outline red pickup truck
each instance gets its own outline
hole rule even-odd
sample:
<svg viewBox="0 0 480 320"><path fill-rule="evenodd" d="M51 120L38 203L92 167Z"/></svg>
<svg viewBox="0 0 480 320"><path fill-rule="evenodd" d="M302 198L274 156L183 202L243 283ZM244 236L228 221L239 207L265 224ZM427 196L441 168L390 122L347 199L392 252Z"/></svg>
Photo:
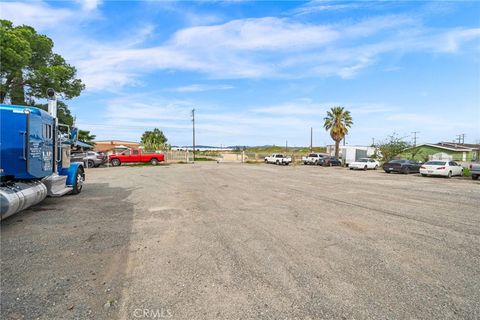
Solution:
<svg viewBox="0 0 480 320"><path fill-rule="evenodd" d="M119 154L109 155L109 160L112 166L119 166L123 163L137 163L141 162L144 163L149 162L153 165L157 165L160 162L165 160L164 154L151 153L148 154L144 153L140 150L126 150Z"/></svg>

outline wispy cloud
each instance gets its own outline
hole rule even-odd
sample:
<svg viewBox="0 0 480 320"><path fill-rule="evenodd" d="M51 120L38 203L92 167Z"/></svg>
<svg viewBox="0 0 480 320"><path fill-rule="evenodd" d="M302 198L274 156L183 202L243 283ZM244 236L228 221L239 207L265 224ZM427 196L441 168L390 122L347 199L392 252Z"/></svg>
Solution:
<svg viewBox="0 0 480 320"><path fill-rule="evenodd" d="M41 1L37 2L6 2L2 1L0 4L0 12L2 19L8 19L19 25L23 24L31 26L33 21L37 27L51 27L67 21L73 17L75 13L71 10L62 8L54 8Z"/></svg>
<svg viewBox="0 0 480 320"><path fill-rule="evenodd" d="M211 91L226 90L230 90L235 88L236 87L232 85L222 84L213 85L201 84L192 84L192 85L176 87L177 88L168 89L168 91L179 92L185 92L183 93L192 92L198 92Z"/></svg>
<svg viewBox="0 0 480 320"><path fill-rule="evenodd" d="M102 3L104 1L100 0L76 0L76 2L80 4L83 10L90 11L97 9Z"/></svg>
<svg viewBox="0 0 480 320"><path fill-rule="evenodd" d="M357 20L340 21L328 24L308 23L294 17L270 17L237 19L221 23L210 20L202 25L186 27L175 32L160 44L146 46L145 41L156 35L156 27L151 23L141 24L131 31L132 36L119 41L98 41L82 38L81 33L65 36L63 47L70 47L65 58L73 61L88 90L118 90L125 86L141 86L143 76L154 71L171 70L194 72L211 79L274 78L328 77L333 76L349 79L356 77L363 70L375 65L382 55L393 52L398 55L407 54L411 52L454 53L461 52L466 45L480 38L480 28L437 29L424 27L420 16L386 14ZM17 24L35 22L38 26L58 26L72 19L79 19L85 10L95 11L102 1L83 1L81 12L70 9L56 8L43 2L1 2L2 15L9 17ZM360 5L356 3L334 3L319 1L302 6L297 10L331 10ZM229 88L210 88L199 86L180 88L184 92L195 92L209 90L225 90ZM169 10L179 10L178 6L168 5Z"/></svg>

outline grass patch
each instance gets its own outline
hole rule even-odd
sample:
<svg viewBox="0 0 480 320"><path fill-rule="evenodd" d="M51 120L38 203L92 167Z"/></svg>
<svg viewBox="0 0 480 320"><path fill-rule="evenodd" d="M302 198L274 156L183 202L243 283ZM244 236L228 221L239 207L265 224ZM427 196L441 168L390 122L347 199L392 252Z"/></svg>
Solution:
<svg viewBox="0 0 480 320"><path fill-rule="evenodd" d="M195 161L216 161L215 159L204 157L195 157Z"/></svg>

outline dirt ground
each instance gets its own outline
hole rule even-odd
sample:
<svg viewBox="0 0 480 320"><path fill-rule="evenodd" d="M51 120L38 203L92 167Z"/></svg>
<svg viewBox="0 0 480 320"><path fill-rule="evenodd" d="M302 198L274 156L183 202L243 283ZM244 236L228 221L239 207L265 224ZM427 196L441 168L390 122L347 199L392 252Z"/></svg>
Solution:
<svg viewBox="0 0 480 320"><path fill-rule="evenodd" d="M351 171L341 168L234 164L198 163L194 165L180 165L89 169L83 192L79 195L48 200L1 223L1 319L350 319L479 319L480 312L480 183L464 178L425 178L415 175L388 174L377 171Z"/></svg>

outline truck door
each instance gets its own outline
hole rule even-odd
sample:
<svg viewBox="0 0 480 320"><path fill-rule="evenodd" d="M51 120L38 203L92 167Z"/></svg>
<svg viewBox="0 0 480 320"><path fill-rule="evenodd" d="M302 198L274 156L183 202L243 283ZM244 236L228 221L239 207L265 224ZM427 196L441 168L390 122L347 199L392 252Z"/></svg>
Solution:
<svg viewBox="0 0 480 320"><path fill-rule="evenodd" d="M43 117L40 115L34 114L30 114L28 126L27 166L27 170L29 174L35 177L40 178L50 175L53 170L53 163L54 159L53 148L53 119L48 117Z"/></svg>
<svg viewBox="0 0 480 320"><path fill-rule="evenodd" d="M140 162L144 159L142 159L142 155L139 152L139 150L133 149L132 152L131 157L130 155L131 161L132 162Z"/></svg>

